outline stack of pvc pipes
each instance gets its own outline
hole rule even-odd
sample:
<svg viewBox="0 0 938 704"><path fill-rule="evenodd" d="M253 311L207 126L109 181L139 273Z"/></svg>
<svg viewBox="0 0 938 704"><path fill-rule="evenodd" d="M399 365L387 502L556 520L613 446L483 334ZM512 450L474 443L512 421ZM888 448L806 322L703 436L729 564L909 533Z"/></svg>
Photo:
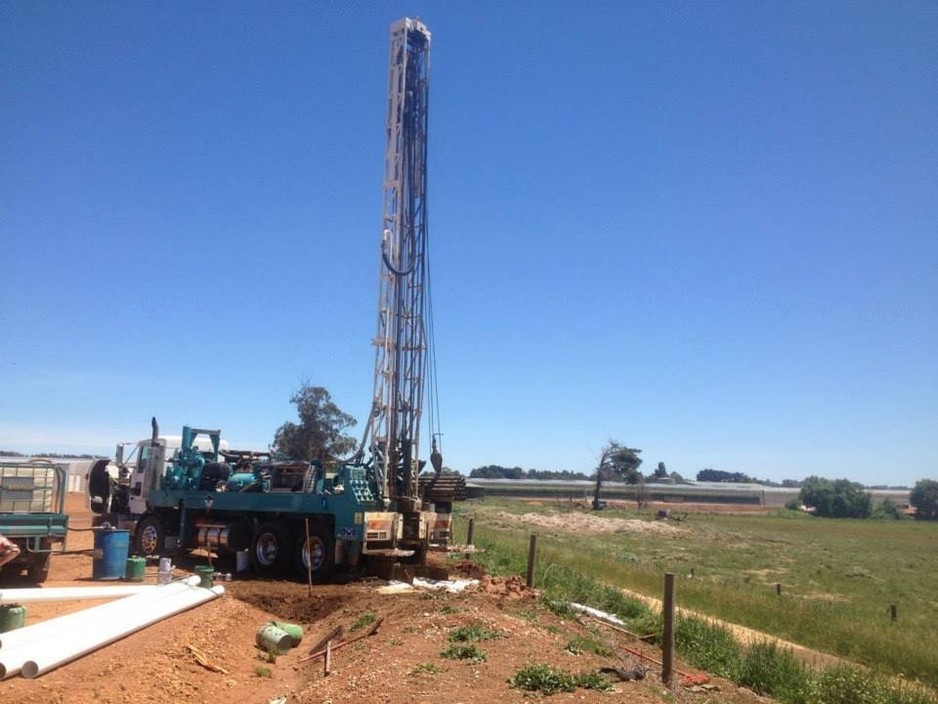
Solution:
<svg viewBox="0 0 938 704"><path fill-rule="evenodd" d="M0 634L0 680L21 672L25 678L34 678L161 620L215 598L225 591L220 585L209 589L197 586L201 578L196 577L142 590L111 602L5 633Z"/></svg>

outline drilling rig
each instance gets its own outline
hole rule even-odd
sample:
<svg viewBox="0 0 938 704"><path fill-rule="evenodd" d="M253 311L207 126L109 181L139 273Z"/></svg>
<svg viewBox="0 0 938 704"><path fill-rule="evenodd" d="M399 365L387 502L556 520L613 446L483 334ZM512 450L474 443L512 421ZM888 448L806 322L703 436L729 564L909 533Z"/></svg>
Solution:
<svg viewBox="0 0 938 704"><path fill-rule="evenodd" d="M403 539L408 545L418 541L423 505L418 485L420 434L425 389L434 389L435 374L432 364L428 365L428 348L432 332L428 304L429 288L427 252L427 137L431 33L422 22L405 18L391 25L381 248L379 270L379 286L373 404L358 454L361 459L366 445L370 448L372 466L383 502L403 517ZM433 430L435 418L431 408L430 418L432 451L429 458L437 476L442 469L442 459Z"/></svg>
<svg viewBox="0 0 938 704"><path fill-rule="evenodd" d="M427 247L427 143L430 33L422 22L406 18L391 24L384 180L373 400L361 443L353 457L334 466L277 461L269 455L225 450L218 431L184 427L181 437L161 436L154 418L151 438L135 442L136 465L123 461L123 444L118 450L121 481L108 482L106 462L93 465L88 487L114 487L109 496L92 495L92 508L133 531L133 551L144 556L203 547L221 554L249 550L252 567L261 574L280 574L292 567L302 577L324 582L336 566L401 561L422 564L431 545L447 543L451 535L451 497L429 486L422 496L418 476L424 464L419 455L425 391L431 400L428 421L431 444L430 462L438 478L442 470L436 401Z"/></svg>

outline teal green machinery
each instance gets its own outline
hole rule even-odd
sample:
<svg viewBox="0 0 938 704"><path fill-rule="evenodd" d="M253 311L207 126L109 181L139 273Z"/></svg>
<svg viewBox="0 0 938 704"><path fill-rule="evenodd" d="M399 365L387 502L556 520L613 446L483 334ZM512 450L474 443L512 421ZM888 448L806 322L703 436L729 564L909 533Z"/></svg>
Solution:
<svg viewBox="0 0 938 704"><path fill-rule="evenodd" d="M338 566L357 567L370 560L423 563L428 549L435 544L445 544L449 538L451 503L424 505L416 535L406 534L403 516L378 497L376 474L367 463L342 463L328 470L318 463L279 462L266 453L219 451L220 431L183 427L181 447L165 460L156 420L150 441L141 479L130 490L145 494L147 509L143 515L118 515L119 524L133 527L133 552L144 556L203 548L225 555L248 549L254 571L266 576L293 574L304 579L310 574L314 581L327 581ZM209 442L195 444L202 437Z"/></svg>

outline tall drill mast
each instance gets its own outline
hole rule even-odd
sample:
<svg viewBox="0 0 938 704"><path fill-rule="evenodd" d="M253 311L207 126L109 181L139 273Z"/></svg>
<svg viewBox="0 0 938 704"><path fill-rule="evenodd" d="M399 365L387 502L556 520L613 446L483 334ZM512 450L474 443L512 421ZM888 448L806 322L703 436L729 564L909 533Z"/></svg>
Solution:
<svg viewBox="0 0 938 704"><path fill-rule="evenodd" d="M418 487L420 427L427 361L427 141L430 33L423 23L405 17L391 25L390 36L386 158L383 187L384 192L380 268L373 405L362 447L371 438L370 448L382 498L391 502L398 511L411 512L421 510Z"/></svg>

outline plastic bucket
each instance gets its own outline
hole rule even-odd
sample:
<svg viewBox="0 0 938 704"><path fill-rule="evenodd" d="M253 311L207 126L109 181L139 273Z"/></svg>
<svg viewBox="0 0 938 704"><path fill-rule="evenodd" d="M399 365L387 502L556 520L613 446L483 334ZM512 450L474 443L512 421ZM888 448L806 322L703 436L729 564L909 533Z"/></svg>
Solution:
<svg viewBox="0 0 938 704"><path fill-rule="evenodd" d="M270 625L272 625L280 629L289 635L293 641L293 645L294 647L300 643L303 637L303 630L301 626L296 624L282 622L272 621Z"/></svg>
<svg viewBox="0 0 938 704"><path fill-rule="evenodd" d="M173 567L170 558L164 558L160 558L158 571L157 582L160 585L168 584L171 580Z"/></svg>
<svg viewBox="0 0 938 704"><path fill-rule="evenodd" d="M142 557L136 556L132 556L126 560L126 580L130 581L139 582L144 580L146 564L146 560Z"/></svg>
<svg viewBox="0 0 938 704"><path fill-rule="evenodd" d="M0 633L8 632L23 627L25 623L26 609L20 605L15 604L0 606Z"/></svg>
<svg viewBox="0 0 938 704"><path fill-rule="evenodd" d="M109 580L120 579L125 576L129 549L129 530L108 529L95 531L92 570L92 578L98 580Z"/></svg>
<svg viewBox="0 0 938 704"><path fill-rule="evenodd" d="M248 550L240 550L236 552L236 572L243 572L248 570L250 566L250 554Z"/></svg>
<svg viewBox="0 0 938 704"><path fill-rule="evenodd" d="M214 567L202 565L195 567L195 572L200 578L199 587L210 588L214 585L213 584Z"/></svg>
<svg viewBox="0 0 938 704"><path fill-rule="evenodd" d="M272 623L261 626L256 635L256 640L257 646L266 652L278 654L283 654L289 651L294 645L294 640L289 634Z"/></svg>

